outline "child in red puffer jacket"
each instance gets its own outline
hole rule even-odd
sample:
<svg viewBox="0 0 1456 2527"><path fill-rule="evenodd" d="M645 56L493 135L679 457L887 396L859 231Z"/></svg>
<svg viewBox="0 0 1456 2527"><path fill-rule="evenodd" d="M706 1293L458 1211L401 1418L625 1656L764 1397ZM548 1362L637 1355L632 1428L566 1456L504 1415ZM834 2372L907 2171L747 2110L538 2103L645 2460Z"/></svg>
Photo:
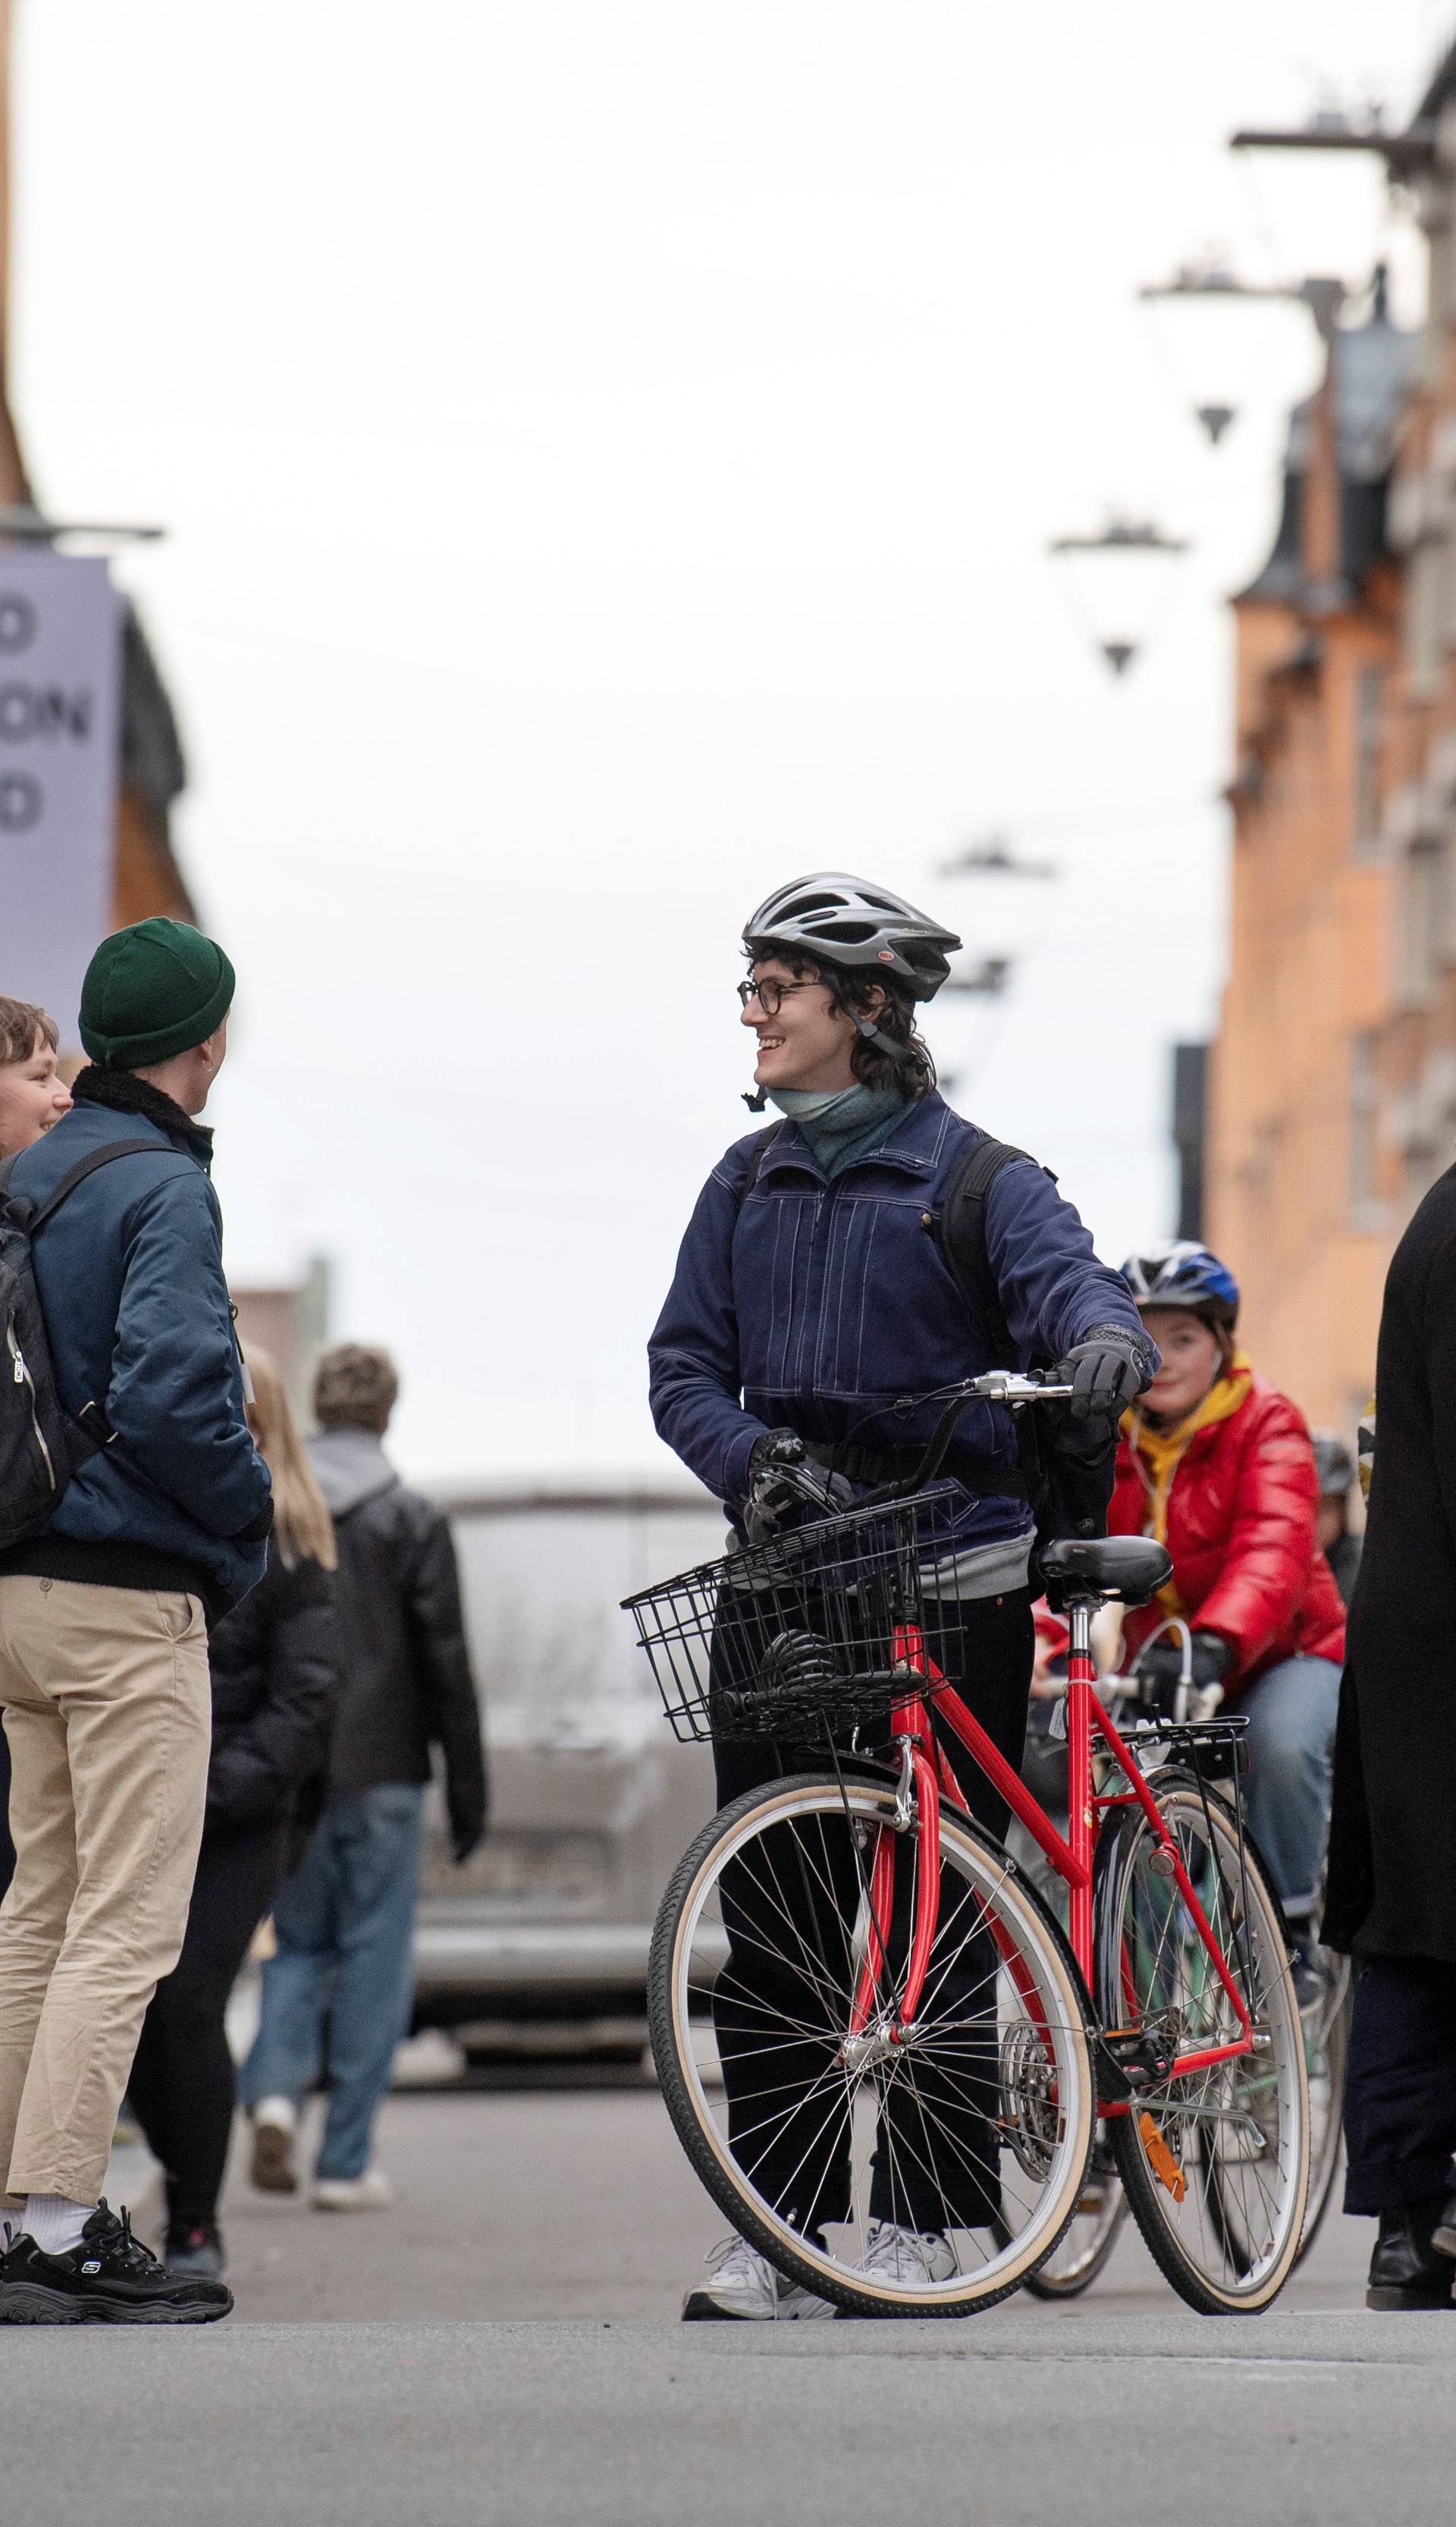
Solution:
<svg viewBox="0 0 1456 2527"><path fill-rule="evenodd" d="M1239 1288L1223 1264L1200 1243L1172 1240L1130 1258L1123 1268L1164 1365L1122 1421L1108 1532L1156 1535L1172 1555L1173 1578L1151 1605L1128 1614L1123 1639L1130 1659L1169 1615L1181 1615L1192 1628L1196 1682L1221 1682L1231 1704L1248 1718L1248 1821L1297 1936L1307 1944L1326 1841L1334 1733L1344 1638L1344 1608L1316 1537L1319 1484L1308 1429L1295 1405L1255 1374L1234 1341ZM1182 1652L1171 1634L1145 1653L1143 1672L1178 1674Z"/></svg>

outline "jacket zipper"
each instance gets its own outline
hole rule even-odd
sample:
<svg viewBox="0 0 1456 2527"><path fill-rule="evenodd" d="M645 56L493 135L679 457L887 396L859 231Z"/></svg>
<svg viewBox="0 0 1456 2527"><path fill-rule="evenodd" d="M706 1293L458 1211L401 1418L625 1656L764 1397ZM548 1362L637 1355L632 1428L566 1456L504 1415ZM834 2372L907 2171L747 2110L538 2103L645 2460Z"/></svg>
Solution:
<svg viewBox="0 0 1456 2527"><path fill-rule="evenodd" d="M28 1391L28 1401L33 1433L45 1466L48 1482L53 1491L57 1485L52 1456L39 1425L33 1381L16 1338L13 1325L6 1325L7 1345L14 1363L13 1378L16 1385L25 1385Z"/></svg>

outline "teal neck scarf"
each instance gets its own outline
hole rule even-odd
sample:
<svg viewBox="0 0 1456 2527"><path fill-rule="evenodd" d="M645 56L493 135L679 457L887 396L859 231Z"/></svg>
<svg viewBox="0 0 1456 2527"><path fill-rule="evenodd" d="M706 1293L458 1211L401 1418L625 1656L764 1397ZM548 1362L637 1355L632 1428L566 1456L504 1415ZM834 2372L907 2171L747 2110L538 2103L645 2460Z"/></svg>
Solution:
<svg viewBox="0 0 1456 2527"><path fill-rule="evenodd" d="M893 1086L874 1089L858 1083L846 1090L817 1092L769 1089L769 1101L797 1125L810 1150L830 1180L886 1141L904 1115L909 1102Z"/></svg>

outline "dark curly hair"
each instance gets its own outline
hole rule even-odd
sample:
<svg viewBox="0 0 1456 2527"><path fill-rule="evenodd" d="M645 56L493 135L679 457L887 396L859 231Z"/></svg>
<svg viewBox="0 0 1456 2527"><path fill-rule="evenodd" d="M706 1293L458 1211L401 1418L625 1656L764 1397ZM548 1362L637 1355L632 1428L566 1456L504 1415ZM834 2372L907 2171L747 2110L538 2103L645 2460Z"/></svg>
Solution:
<svg viewBox="0 0 1456 2527"><path fill-rule="evenodd" d="M871 1018L880 1035L890 1039L889 1046L858 1036L850 1058L857 1081L872 1089L894 1086L907 1101L924 1097L935 1088L937 1075L930 1051L915 1029L915 1002L901 976L843 968L768 940L745 942L750 966L772 959L786 965L797 980L819 982L830 992L832 1007Z"/></svg>

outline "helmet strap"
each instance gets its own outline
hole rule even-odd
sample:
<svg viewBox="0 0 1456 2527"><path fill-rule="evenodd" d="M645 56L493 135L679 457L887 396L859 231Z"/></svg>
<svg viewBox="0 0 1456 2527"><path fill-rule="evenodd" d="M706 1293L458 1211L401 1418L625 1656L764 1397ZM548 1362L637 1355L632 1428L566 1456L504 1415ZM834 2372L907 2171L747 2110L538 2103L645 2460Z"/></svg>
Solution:
<svg viewBox="0 0 1456 2527"><path fill-rule="evenodd" d="M742 1101L753 1113L762 1113L766 1109L767 1099L766 1091L756 1088L748 1092L742 1092Z"/></svg>

